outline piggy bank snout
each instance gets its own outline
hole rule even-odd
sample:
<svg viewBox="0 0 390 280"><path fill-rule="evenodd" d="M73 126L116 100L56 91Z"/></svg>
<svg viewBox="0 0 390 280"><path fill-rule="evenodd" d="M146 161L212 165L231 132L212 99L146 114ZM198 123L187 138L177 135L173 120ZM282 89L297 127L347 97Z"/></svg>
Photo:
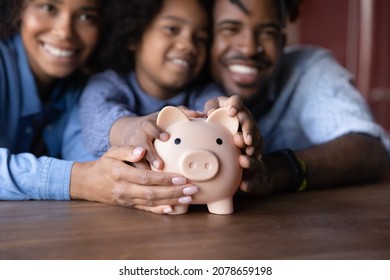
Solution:
<svg viewBox="0 0 390 280"><path fill-rule="evenodd" d="M181 155L179 164L182 174L190 180L197 181L204 181L212 179L217 173L219 169L219 164L217 156L211 151L198 149L199 150L189 150Z"/></svg>

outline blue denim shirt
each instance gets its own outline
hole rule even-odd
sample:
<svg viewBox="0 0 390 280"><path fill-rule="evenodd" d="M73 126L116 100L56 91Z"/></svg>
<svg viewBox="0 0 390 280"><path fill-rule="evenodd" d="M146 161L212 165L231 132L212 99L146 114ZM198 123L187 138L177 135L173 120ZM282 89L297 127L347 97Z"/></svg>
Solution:
<svg viewBox="0 0 390 280"><path fill-rule="evenodd" d="M265 148L267 152L285 148L297 149L303 149L330 141L349 133L358 133L367 134L380 139L385 148L390 152L390 143L389 136L383 128L376 123L364 98L353 84L354 77L338 63L330 51L312 46L295 46L286 48L282 62L280 74L269 89L268 95L273 105L268 112L262 115L257 113L255 106L250 108L256 112L259 126L265 141Z"/></svg>
<svg viewBox="0 0 390 280"><path fill-rule="evenodd" d="M39 98L34 78L29 66L24 48L20 36L18 35L8 40L0 42L0 200L26 200L30 199L43 200L69 200L70 177L73 160L83 161L94 159L84 148L81 139L81 128L79 118L78 101L82 88L82 83L78 82L76 87L71 81L60 81L56 86L48 105L43 106ZM38 116L43 116L46 120L43 133L44 140L47 147L47 155L39 158L28 152L33 138L34 131L32 120Z"/></svg>
<svg viewBox="0 0 390 280"><path fill-rule="evenodd" d="M390 142L388 133L379 125L375 121L365 100L353 85L353 76L337 62L330 51L312 46L292 46L285 49L283 55L278 73L256 97L246 103L256 120L264 141L264 153L270 153L276 150L289 148L295 150L303 149L328 142L349 133L364 133L379 139L390 154Z"/></svg>

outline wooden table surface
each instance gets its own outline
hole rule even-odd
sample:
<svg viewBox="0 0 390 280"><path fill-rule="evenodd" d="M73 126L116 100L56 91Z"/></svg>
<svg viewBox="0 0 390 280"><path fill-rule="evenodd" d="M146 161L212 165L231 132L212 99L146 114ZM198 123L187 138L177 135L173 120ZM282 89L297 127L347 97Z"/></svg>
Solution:
<svg viewBox="0 0 390 280"><path fill-rule="evenodd" d="M94 259L201 259L316 259L390 259L390 182L376 184L290 194L280 194L265 198L257 199L242 195L235 198L236 213L229 215L210 215L204 205L191 207L188 214L178 216L158 215L137 210L89 202L72 201L66 202L38 201L9 202L0 200L0 259Z"/></svg>

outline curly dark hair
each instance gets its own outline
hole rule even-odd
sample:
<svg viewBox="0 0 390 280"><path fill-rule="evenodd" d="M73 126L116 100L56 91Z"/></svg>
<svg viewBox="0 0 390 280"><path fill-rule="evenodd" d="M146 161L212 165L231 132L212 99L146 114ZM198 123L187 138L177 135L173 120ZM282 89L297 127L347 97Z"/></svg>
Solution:
<svg viewBox="0 0 390 280"><path fill-rule="evenodd" d="M23 7L27 0L1 0L0 3L0 40L11 36L17 32L19 28L18 24L20 19L20 15Z"/></svg>
<svg viewBox="0 0 390 280"><path fill-rule="evenodd" d="M128 46L132 45L136 46L141 40L143 35L146 30L163 7L164 0L117 0L112 2L108 11L111 17L106 16L107 21L103 24L107 30L108 37L104 48L101 52L99 57L102 64L109 68L113 69L119 72L124 73L134 70L134 53L129 51ZM209 17L211 17L212 1L208 0L198 0L200 4L204 7Z"/></svg>

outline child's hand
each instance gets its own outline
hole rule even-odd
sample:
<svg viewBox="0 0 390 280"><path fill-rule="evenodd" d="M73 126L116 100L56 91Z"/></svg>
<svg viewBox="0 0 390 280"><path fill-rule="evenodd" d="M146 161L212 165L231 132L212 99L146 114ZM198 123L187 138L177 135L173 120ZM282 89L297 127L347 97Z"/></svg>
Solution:
<svg viewBox="0 0 390 280"><path fill-rule="evenodd" d="M158 112L152 114L140 117L136 116L126 117L120 119L115 122L110 132L110 140L111 146L129 146L129 145L142 147L146 149L145 160L132 164L138 168L150 169L150 163L155 168L159 170L163 169L163 161L154 148L153 142L156 138L162 141L168 141L170 135L157 126L157 118ZM179 108L182 109L188 117L204 117L203 113L194 111L182 106Z"/></svg>
<svg viewBox="0 0 390 280"><path fill-rule="evenodd" d="M159 170L163 168L163 162L154 149L153 142L156 138L162 141L167 141L169 138L169 134L158 127L156 123L157 115L159 113L155 113L141 117L135 116L122 118L116 121L110 132L110 141L112 146L137 146L145 148L146 152L144 159L144 161L134 164L139 168L150 169L149 164L153 165L157 169Z"/></svg>

